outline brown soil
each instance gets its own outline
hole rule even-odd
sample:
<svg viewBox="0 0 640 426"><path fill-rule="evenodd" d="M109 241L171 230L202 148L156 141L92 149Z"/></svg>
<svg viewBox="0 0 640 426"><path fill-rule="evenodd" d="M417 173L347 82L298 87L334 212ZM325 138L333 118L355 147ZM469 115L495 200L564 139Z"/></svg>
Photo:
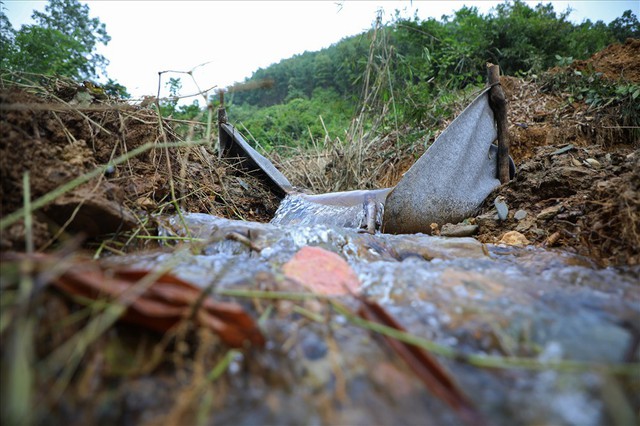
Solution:
<svg viewBox="0 0 640 426"><path fill-rule="evenodd" d="M511 153L518 167L518 174L512 182L497 189L486 201L477 220L480 226L480 241L497 243L505 232L516 230L524 234L531 243L564 248L593 258L604 265L635 265L640 263L640 142L637 129L619 128L622 124L614 107L594 108L582 102L567 102L569 94L544 92L542 84L530 80L502 77L502 84L508 97L511 145ZM589 69L613 80L640 81L640 40L630 39L624 44L612 45L585 61L576 61L568 68L551 70L555 73ZM494 220L494 200L497 195L504 196L510 211L508 219L503 222ZM513 218L518 209L526 213L526 217L520 220Z"/></svg>
<svg viewBox="0 0 640 426"><path fill-rule="evenodd" d="M175 198L183 211L209 213L225 217L268 222L274 213L279 201L259 180L236 169L230 164L218 159L209 147L194 146L165 149L150 149L75 188L35 212L33 236L36 249L42 249L52 243L80 232L95 242L99 236L145 228L152 213L175 211L171 195L171 181L174 186ZM35 200L75 178L147 143L159 143L165 141L177 141L169 123L165 121L161 129L155 110L136 107L121 103L100 103L96 100L84 107L72 106L55 95L70 99L80 88L66 86L53 92L38 88L39 93L16 87L1 90L2 118L0 122L0 172L2 176L0 195L2 218L23 206L22 178L25 171L30 171L31 200ZM19 221L3 230L0 241L2 249L23 249L25 239L23 222Z"/></svg>
<svg viewBox="0 0 640 426"><path fill-rule="evenodd" d="M597 146L575 147L564 153L554 154L562 144L536 147L530 159L520 163L518 174L512 182L499 188L489 196L476 220L480 226L479 241L496 244L504 233L514 230L520 232L533 244L555 247L561 247L598 260L604 265L640 265L640 150L626 149L607 150ZM494 199L502 194L510 210L506 221L495 220ZM519 220L514 217L517 211L525 217Z"/></svg>
<svg viewBox="0 0 640 426"><path fill-rule="evenodd" d="M592 71L602 73L605 78L612 80L624 80L636 83L640 82L640 62L638 59L640 56L640 39L636 39L628 38L624 44L614 44L595 54L589 60L583 61L577 61L573 62L570 68L574 70L583 71Z"/></svg>

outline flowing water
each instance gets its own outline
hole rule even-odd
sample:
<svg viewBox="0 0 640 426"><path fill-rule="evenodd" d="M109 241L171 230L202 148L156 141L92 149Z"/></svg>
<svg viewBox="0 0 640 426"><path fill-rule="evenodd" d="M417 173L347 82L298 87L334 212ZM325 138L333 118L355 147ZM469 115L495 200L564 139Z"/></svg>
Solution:
<svg viewBox="0 0 640 426"><path fill-rule="evenodd" d="M234 221L201 214L187 214L184 223L177 217L161 219L161 235L186 236L185 224L191 237L202 239L185 250L134 256L127 259L136 266L151 267L173 261L175 274L199 285L225 289L289 289L292 284L283 277L282 266L303 246L318 246L341 255L357 274L364 295L385 307L410 333L464 353L508 357L528 357L543 363L565 360L594 362L594 366L638 361L637 339L640 333L640 268L600 269L587 259L564 252L531 247L511 247L484 245L471 238L448 238L423 235L372 235L332 225L279 225ZM358 328L316 300L303 302L303 309L331 317L325 324L309 321L291 308L295 303L281 300L262 326L269 342L266 349L239 361L229 372L229 391L215 411L213 422L227 424L460 424L460 419L419 382L398 357L368 331ZM617 376L600 367L574 370L559 368L525 369L481 368L444 358L438 358L492 425L526 424L592 425L634 422L640 406L640 380L637 374ZM352 296L343 296L344 304L355 306ZM249 362L248 371L238 367Z"/></svg>
<svg viewBox="0 0 640 426"><path fill-rule="evenodd" d="M361 190L312 195L297 193L288 194L282 201L270 223L278 225L304 225L308 226L320 224L359 229L366 229L368 225L368 219L370 219L372 229L380 229L383 220L385 199L391 188L374 190Z"/></svg>

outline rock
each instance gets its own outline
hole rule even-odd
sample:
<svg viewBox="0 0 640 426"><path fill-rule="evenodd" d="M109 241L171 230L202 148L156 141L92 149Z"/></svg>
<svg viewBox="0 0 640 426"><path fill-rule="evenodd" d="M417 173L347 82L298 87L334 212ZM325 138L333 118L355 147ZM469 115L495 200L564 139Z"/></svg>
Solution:
<svg viewBox="0 0 640 426"><path fill-rule="evenodd" d="M601 166L600 162L595 159L591 158L586 158L588 159L584 160L584 163L591 167L595 169L597 169L601 168Z"/></svg>
<svg viewBox="0 0 640 426"><path fill-rule="evenodd" d="M590 175L593 171L592 169L582 166L578 167L560 166L555 171L558 175L566 178L573 177L578 178L582 178L585 176Z"/></svg>
<svg viewBox="0 0 640 426"><path fill-rule="evenodd" d="M570 144L566 146L559 149L558 149L550 154L548 155L552 156L562 154L574 149L574 148L573 144Z"/></svg>
<svg viewBox="0 0 640 426"><path fill-rule="evenodd" d="M448 223L448 224L443 225L440 231L440 236L451 237L467 237L476 234L478 231L478 225L474 225L472 224L468 225L462 224L452 224Z"/></svg>
<svg viewBox="0 0 640 426"><path fill-rule="evenodd" d="M495 206L497 210L499 219L502 220L506 220L508 215L509 210L504 197L499 195L495 198L494 203Z"/></svg>
<svg viewBox="0 0 640 426"><path fill-rule="evenodd" d="M483 231L483 233L485 229L495 229L498 225L498 218L494 211L491 211L480 215L475 218L476 224L478 224Z"/></svg>
<svg viewBox="0 0 640 426"><path fill-rule="evenodd" d="M535 224L536 220L533 216L528 216L528 217L518 222L517 226L516 226L515 230L521 233L523 233L529 231L535 231Z"/></svg>
<svg viewBox="0 0 640 426"><path fill-rule="evenodd" d="M515 212L517 213L514 214L514 218L519 221L520 221L527 217L527 212L524 210L521 209Z"/></svg>
<svg viewBox="0 0 640 426"><path fill-rule="evenodd" d="M530 244L529 240L522 234L516 231L509 231L504 234L499 241L498 244L502 244L514 246L522 246Z"/></svg>
<svg viewBox="0 0 640 426"><path fill-rule="evenodd" d="M552 218L558 214L564 208L562 204L557 204L557 205L549 207L541 211L536 217L537 219L542 220L546 220Z"/></svg>
<svg viewBox="0 0 640 426"><path fill-rule="evenodd" d="M95 237L100 235L133 229L138 223L135 216L123 206L116 191L109 191L108 185L106 190L101 191L86 187L81 187L59 198L52 203L43 208L43 212L52 220L59 225L67 224L67 230L73 233L80 232L89 237ZM110 195L115 199L109 199Z"/></svg>

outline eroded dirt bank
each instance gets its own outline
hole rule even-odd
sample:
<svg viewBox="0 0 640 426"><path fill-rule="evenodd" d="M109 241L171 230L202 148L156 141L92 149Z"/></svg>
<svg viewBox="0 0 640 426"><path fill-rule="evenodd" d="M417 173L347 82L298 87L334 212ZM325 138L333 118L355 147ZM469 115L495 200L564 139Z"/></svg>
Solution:
<svg viewBox="0 0 640 426"><path fill-rule="evenodd" d="M581 99L571 89L571 80L588 75L602 80L602 84L619 84L640 89L640 64L636 59L640 53L640 40L629 39L625 44L610 46L586 61L577 61L569 67L549 71L560 81L568 83L564 90L551 90L548 83L538 85L535 81L503 77L502 82L508 96L510 112L511 151L519 170L515 180L497 189L486 201L477 220L480 226L479 241L496 243L505 232L514 230L522 233L533 244L567 249L594 258L604 265L638 265L640 261L640 128L628 125L625 108L635 108L632 115L638 116L638 106L621 105L614 102L588 105L585 101L590 92ZM494 221L494 200L497 195L502 195L510 210L506 221Z"/></svg>
<svg viewBox="0 0 640 426"><path fill-rule="evenodd" d="M268 221L277 207L277 199L255 178L218 159L212 147L207 145L184 147L154 148L155 145L179 140L172 132L172 122L164 120L161 125L155 110L120 103L95 101L88 105L75 105L60 98L63 92L70 98L83 87L53 82L50 86L33 89L13 87L0 90L0 101L3 106L0 128L0 172L2 176L0 195L2 217L14 212L23 206L23 172L29 170L31 197L35 200L81 176L148 144L147 149L68 191L36 212L33 233L36 249L42 249L81 233L92 242L137 229L147 234L155 229L148 215L173 212L178 205L184 212L206 212L224 217L262 221ZM20 221L2 231L1 248L19 250L24 247L24 225ZM172 191L177 202L172 202Z"/></svg>

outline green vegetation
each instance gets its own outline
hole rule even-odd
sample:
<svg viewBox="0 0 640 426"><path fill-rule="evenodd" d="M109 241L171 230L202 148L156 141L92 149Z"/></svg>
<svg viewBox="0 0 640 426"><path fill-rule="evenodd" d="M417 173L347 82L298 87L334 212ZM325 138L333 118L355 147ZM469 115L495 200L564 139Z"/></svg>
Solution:
<svg viewBox="0 0 640 426"><path fill-rule="evenodd" d="M296 97L281 105L262 107L247 104L240 106L232 106L231 122L243 130L243 126L250 125L251 139L258 141L263 148L268 149L278 146L291 145L291 141L296 141L300 144L322 144L326 138L344 137L346 126L354 115L354 107L352 103L339 96L335 91L323 88L316 88L309 98L305 96Z"/></svg>
<svg viewBox="0 0 640 426"><path fill-rule="evenodd" d="M453 105L463 94L467 97L484 85L485 62L498 63L505 75L534 75L556 65L566 65L575 59L585 59L612 43L622 42L629 37L640 37L640 25L636 16L629 10L609 24L587 20L577 25L567 20L570 11L556 12L551 3L531 7L520 0L503 2L488 14L480 14L476 7L463 7L451 16L424 20L403 17L398 13L385 25L379 16L370 31L344 39L321 51L304 53L257 71L238 86L229 88L227 99L229 120L267 149L278 146L305 147L339 139L348 142L354 126L363 131L382 133L406 128L402 142L411 143L426 137L428 144L432 128L437 127L453 113ZM96 44L110 42L105 27L97 18L89 18L89 8L75 0L50 0L44 12L32 14L37 23L14 30L4 14L0 13L1 67L13 71L65 76L80 80L95 77L108 61L95 53ZM208 115L197 102L187 105L177 104L181 80L173 77L167 84L172 97L161 101L161 113L176 120L203 121ZM591 104L617 102L612 96L632 99L637 90L619 85L590 87L585 79L584 88L577 96L584 96ZM127 97L126 89L110 79L105 88L107 93ZM633 112L633 105L622 108Z"/></svg>
<svg viewBox="0 0 640 426"><path fill-rule="evenodd" d="M108 60L95 52L98 44L107 44L111 38L107 33L105 24L98 19L89 17L89 6L80 4L78 0L50 0L43 12L34 11L32 17L36 23L32 25L24 25L17 31L12 27L0 4L0 67L11 72L25 74L55 75L73 79L77 81L88 80L99 77L100 73L104 74ZM125 87L110 78L103 87L107 94L122 97L128 97Z"/></svg>
<svg viewBox="0 0 640 426"><path fill-rule="evenodd" d="M617 82L602 78L601 74L589 68L582 71L568 68L563 72L546 74L543 79L543 89L549 91L562 91L571 94L565 102L571 103L581 100L593 110L597 110L606 107L609 114L614 116L617 125L630 129L635 139L640 139L640 84ZM569 66L572 58L558 58Z"/></svg>
<svg viewBox="0 0 640 426"><path fill-rule="evenodd" d="M382 25L379 18L374 29L366 33L345 39L319 52L306 52L256 72L242 84L263 81L273 82L269 89L235 92L231 97L230 119L240 121L260 141L270 145L306 145L311 141L310 132L315 140L324 137L321 115L331 138L341 137L351 124L352 112L370 112L368 119L383 118L382 129L388 130L403 124L415 129L435 127L452 113L451 105L460 90L471 92L484 84L485 65L487 61L499 64L505 75L537 74L560 63L558 58L585 59L612 43L623 42L628 37L640 37L640 25L636 16L629 10L606 26L602 21L574 24L567 20L570 11L557 13L551 4L540 4L532 8L520 0L499 4L491 13L482 16L475 7L464 7L451 16L445 16L441 20L395 17L388 25Z"/></svg>

